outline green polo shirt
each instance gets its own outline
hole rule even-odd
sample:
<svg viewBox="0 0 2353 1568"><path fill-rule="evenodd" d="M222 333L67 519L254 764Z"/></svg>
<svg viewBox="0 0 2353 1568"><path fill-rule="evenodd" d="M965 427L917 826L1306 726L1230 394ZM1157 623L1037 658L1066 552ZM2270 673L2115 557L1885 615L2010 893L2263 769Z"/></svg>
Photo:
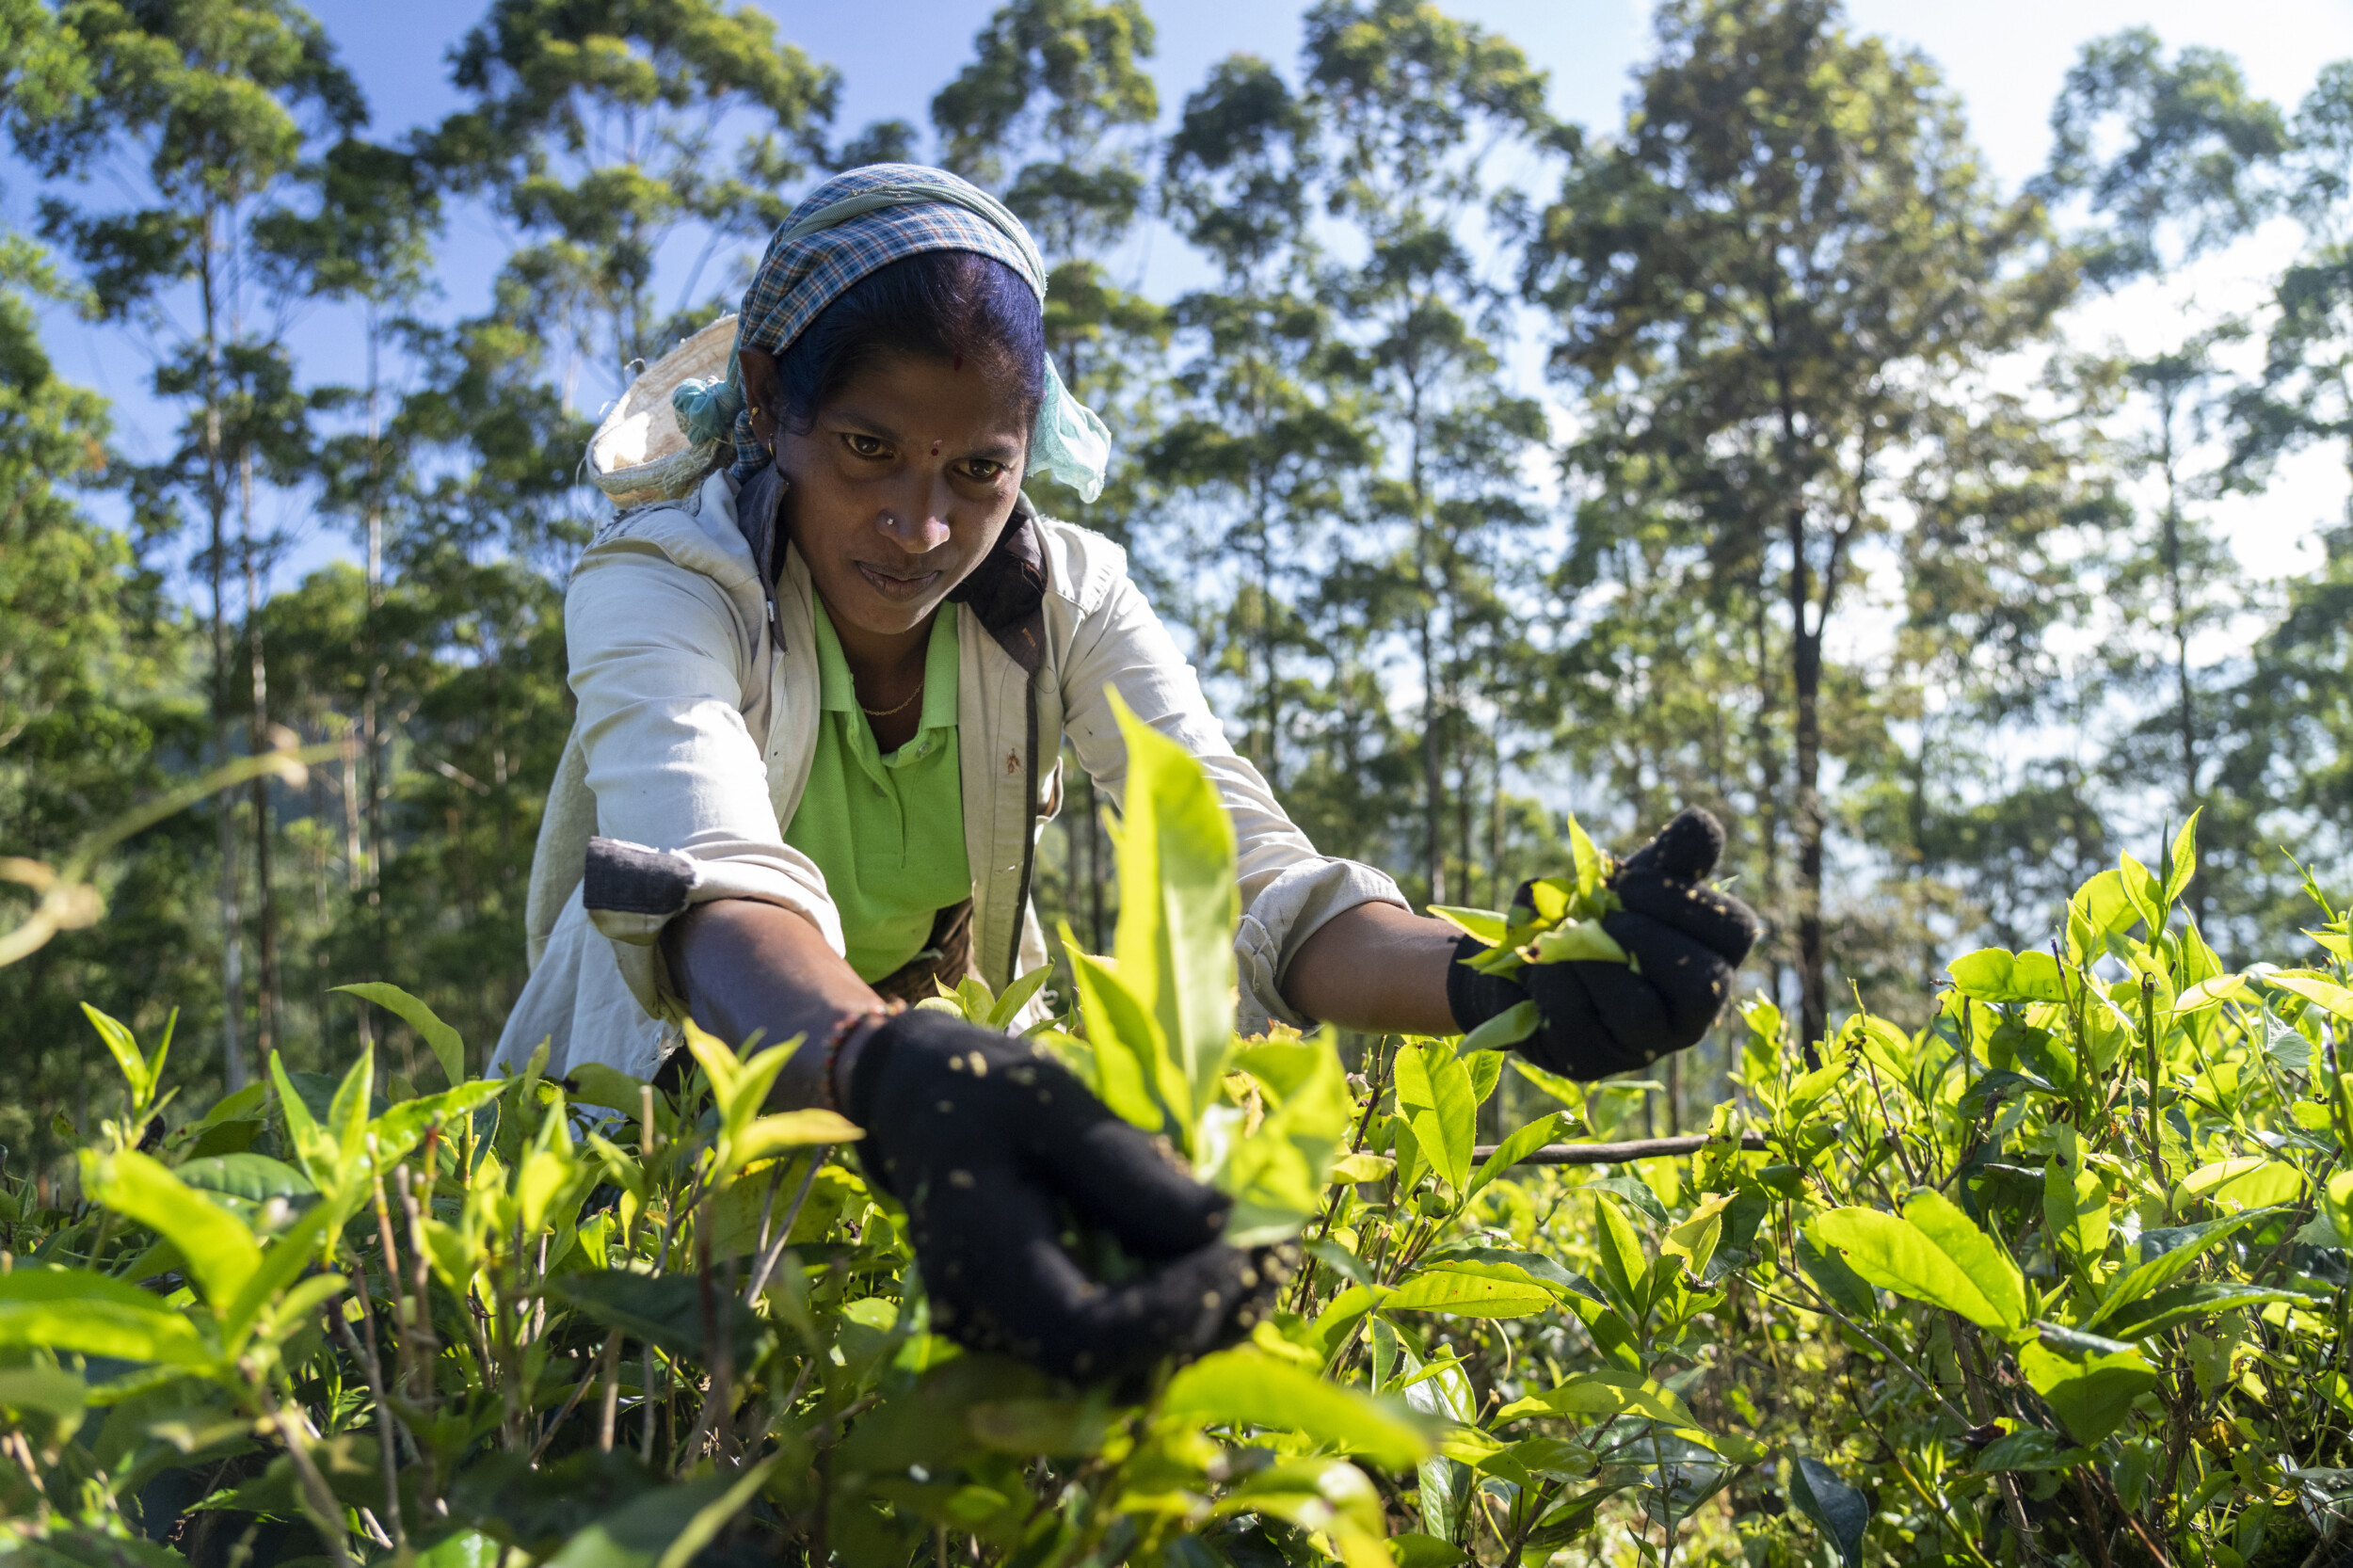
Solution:
<svg viewBox="0 0 2353 1568"><path fill-rule="evenodd" d="M926 947L937 911L972 896L964 831L958 749L958 643L955 607L944 604L935 619L926 650L925 681L918 734L886 757L857 702L851 671L822 602L814 618L823 709L808 781L783 838L818 865L841 919L849 963L861 979L872 983L899 968Z"/></svg>

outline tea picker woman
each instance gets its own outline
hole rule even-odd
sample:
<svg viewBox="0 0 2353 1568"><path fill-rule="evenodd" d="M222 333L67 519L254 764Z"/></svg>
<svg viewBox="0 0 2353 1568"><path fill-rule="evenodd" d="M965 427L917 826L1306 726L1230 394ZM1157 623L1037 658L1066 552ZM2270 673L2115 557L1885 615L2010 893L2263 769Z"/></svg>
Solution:
<svg viewBox="0 0 2353 1568"><path fill-rule="evenodd" d="M1442 1035L1474 1027L1530 994L1460 964L1478 945L1410 909L1389 876L1318 854L1226 739L1189 667L1107 539L1036 512L1022 483L1043 473L1094 499L1111 450L1108 431L1061 383L1043 345L1044 266L1024 226L990 196L938 169L884 164L832 178L798 204L771 241L733 324L719 323L647 372L600 429L590 466L624 504L578 562L565 608L576 727L552 788L531 876L531 978L505 1028L496 1064L514 1071L545 1041L553 1075L597 1062L648 1079L687 1016L723 1040L805 1038L776 1091L780 1104L836 1107L865 1129L864 1170L904 1203L936 1328L1077 1376L1112 1374L1219 1342L1258 1310L1271 1286L1251 1256L1219 1240L1225 1205L1027 1042L902 1004L972 973L999 989L1048 958L1029 896L1040 827L1058 808L1063 744L1116 803L1126 761L1110 693L1200 760L1233 822L1238 845L1240 1021ZM1757 929L1746 907L1703 885L1721 845L1714 821L1689 811L1625 865L1608 928L1636 961L1529 968L1544 1024L1518 1048L1549 1068L1588 1078L1634 1067L1701 1038ZM1146 1272L1124 1284L1091 1281L1058 1241L1065 1212L1113 1235Z"/></svg>

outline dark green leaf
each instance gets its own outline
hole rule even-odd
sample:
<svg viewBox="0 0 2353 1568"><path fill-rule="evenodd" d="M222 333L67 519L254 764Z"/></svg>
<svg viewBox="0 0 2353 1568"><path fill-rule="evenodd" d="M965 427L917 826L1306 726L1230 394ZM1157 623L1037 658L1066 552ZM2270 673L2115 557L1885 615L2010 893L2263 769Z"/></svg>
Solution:
<svg viewBox="0 0 2353 1568"><path fill-rule="evenodd" d="M1834 1546L1847 1568L1860 1568L1862 1541L1872 1512L1867 1496L1861 1491L1847 1484L1833 1468L1808 1457L1796 1457L1792 1464L1789 1490L1790 1501Z"/></svg>
<svg viewBox="0 0 2353 1568"><path fill-rule="evenodd" d="M549 1296L631 1337L650 1342L674 1355L688 1356L708 1366L713 1352L707 1342L707 1307L712 1326L724 1316L734 1355L744 1358L760 1330L753 1312L714 1280L708 1287L697 1275L649 1275L616 1270L565 1274L548 1283Z"/></svg>
<svg viewBox="0 0 2353 1568"><path fill-rule="evenodd" d="M2103 1329L2121 1339L2140 1339L2218 1312L2282 1301L2307 1302L2311 1299L2300 1292L2230 1282L2212 1281L2182 1285L2150 1294L2104 1320Z"/></svg>

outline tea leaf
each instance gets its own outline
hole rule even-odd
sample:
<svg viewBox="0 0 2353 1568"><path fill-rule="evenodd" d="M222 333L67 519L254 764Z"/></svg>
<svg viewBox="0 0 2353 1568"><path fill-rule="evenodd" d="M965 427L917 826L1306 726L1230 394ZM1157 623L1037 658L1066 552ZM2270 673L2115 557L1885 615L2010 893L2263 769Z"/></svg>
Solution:
<svg viewBox="0 0 2353 1568"><path fill-rule="evenodd" d="M1862 1542L1872 1512L1865 1494L1845 1482L1833 1468L1811 1458L1800 1456L1792 1460L1789 1501L1833 1544L1847 1568L1860 1568Z"/></svg>
<svg viewBox="0 0 2353 1568"><path fill-rule="evenodd" d="M1505 1049L1526 1039L1536 1032L1542 1021L1538 1005L1531 1000L1523 1000L1476 1026L1462 1037L1458 1049L1461 1053Z"/></svg>
<svg viewBox="0 0 2353 1568"><path fill-rule="evenodd" d="M2087 1446L2099 1444L2122 1422L2134 1400L2157 1385L2160 1377L2136 1351L2078 1358L2057 1354L2034 1340L2018 1349L2019 1363L2028 1381L2076 1441Z"/></svg>
<svg viewBox="0 0 2353 1568"><path fill-rule="evenodd" d="M216 1354L187 1317L163 1306L158 1298L129 1284L87 1269L20 1267L0 1278L0 1346L21 1349L37 1348L200 1368L213 1364Z"/></svg>
<svg viewBox="0 0 2353 1568"><path fill-rule="evenodd" d="M1565 1119L1560 1112L1551 1112L1518 1128L1499 1144L1471 1177L1467 1192L1474 1194L1529 1155L1552 1141L1561 1130Z"/></svg>
<svg viewBox="0 0 2353 1568"><path fill-rule="evenodd" d="M722 1289L708 1290L699 1275L650 1275L616 1270L564 1274L549 1282L548 1294L608 1327L619 1329L632 1338L651 1342L670 1353L707 1360L712 1352L706 1336L706 1309L728 1318L730 1341L742 1356L759 1334L759 1322L740 1300Z"/></svg>
<svg viewBox="0 0 2353 1568"><path fill-rule="evenodd" d="M1079 949L1065 923L1063 933L1095 1065L1095 1092L1115 1114L1148 1132L1169 1128L1182 1144L1190 1142L1192 1110L1189 1102L1174 1106L1166 1104L1169 1093L1182 1093L1182 1080L1160 1070L1170 1060L1158 1022L1108 965Z"/></svg>
<svg viewBox="0 0 2353 1568"><path fill-rule="evenodd" d="M1446 921L1491 947L1502 943L1509 930L1509 920L1502 912L1475 908L1432 904L1427 907L1428 914Z"/></svg>
<svg viewBox="0 0 2353 1568"><path fill-rule="evenodd" d="M1244 1138L1229 1123L1224 1149L1211 1155L1211 1180L1236 1201L1227 1222L1227 1238L1237 1245L1261 1245L1289 1237L1320 1209L1332 1160L1348 1132L1353 1107L1333 1033L1326 1029L1305 1041L1259 1043L1243 1048L1235 1056L1236 1065L1259 1082L1270 1103L1256 1132Z"/></svg>
<svg viewBox="0 0 2353 1568"><path fill-rule="evenodd" d="M1957 989L1965 995L1991 1001L2061 1001L2065 1000L2057 962L2051 954L2035 952L2014 953L1999 949L1982 949L1956 959L1947 967Z"/></svg>
<svg viewBox="0 0 2353 1568"><path fill-rule="evenodd" d="M144 1109L152 1097L156 1078L127 1027L85 1002L81 1008L114 1058L129 1087L135 1112Z"/></svg>
<svg viewBox="0 0 2353 1568"><path fill-rule="evenodd" d="M1631 961L1625 950L1607 931L1600 920L1568 921L1536 936L1527 951L1531 962L1545 964L1578 961L1626 964Z"/></svg>
<svg viewBox="0 0 2353 1568"><path fill-rule="evenodd" d="M148 1156L128 1150L102 1159L84 1152L82 1167L85 1190L101 1203L156 1232L179 1250L188 1271L217 1315L236 1297L259 1267L261 1254L245 1224L226 1209L183 1183L170 1171Z"/></svg>
<svg viewBox="0 0 2353 1568"><path fill-rule="evenodd" d="M258 1209L276 1197L295 1208L316 1200L317 1192L313 1184L298 1171L281 1161L246 1151L232 1154L194 1159L184 1162L172 1173L185 1186Z"/></svg>
<svg viewBox="0 0 2353 1568"><path fill-rule="evenodd" d="M1206 1422L1298 1432L1314 1441L1364 1456L1390 1469L1411 1468L1429 1451L1429 1441L1408 1421L1374 1400L1248 1347L1209 1354L1178 1372L1169 1384L1160 1407L1166 1415Z"/></svg>
<svg viewBox="0 0 2353 1568"><path fill-rule="evenodd" d="M2326 980L2295 975L2274 974L2265 977L2265 984L2299 996L2343 1020L2353 1023L2353 991Z"/></svg>
<svg viewBox="0 0 2353 1568"><path fill-rule="evenodd" d="M410 1026L424 1042L448 1080L453 1087L467 1080L464 1047L457 1031L441 1020L426 1003L398 986L382 982L361 982L328 988L332 991L350 994L387 1009Z"/></svg>
<svg viewBox="0 0 2353 1568"><path fill-rule="evenodd" d="M1548 1310L1559 1304L1556 1293L1517 1270L1497 1265L1463 1264L1427 1268L1409 1276L1382 1303L1384 1311L1407 1310L1434 1311L1473 1318L1498 1319L1526 1317Z"/></svg>
<svg viewBox="0 0 2353 1568"><path fill-rule="evenodd" d="M1593 1372L1574 1377L1547 1391L1507 1403L1492 1418L1497 1427L1533 1416L1604 1417L1631 1415L1660 1421L1678 1428L1696 1430L1698 1423L1677 1395L1639 1373Z"/></svg>
<svg viewBox="0 0 2353 1568"><path fill-rule="evenodd" d="M1110 697L1126 744L1127 772L1121 793L1122 826L1116 848L1122 898L1114 943L1122 983L1160 1029L1159 1045L1188 1092L1176 1120L1188 1132L1193 1113L1212 1103L1232 1040L1229 997L1235 987L1234 931L1239 919L1233 829L1207 773L1181 744L1141 721L1113 692Z"/></svg>
<svg viewBox="0 0 2353 1568"><path fill-rule="evenodd" d="M2009 1294L2007 1280L1978 1281L1968 1267L1982 1258L1959 1259L1911 1220L1860 1208L1843 1208L1816 1215L1806 1228L1817 1244L1838 1255L1861 1278L1899 1294L1954 1311L1981 1327L2007 1331L2023 1325L2025 1315Z"/></svg>
<svg viewBox="0 0 2353 1568"><path fill-rule="evenodd" d="M2203 807L2192 810L2171 844L2170 864L2164 893L2167 904L2177 903L2194 877L2199 864L2197 846L2197 827Z"/></svg>
<svg viewBox="0 0 2353 1568"><path fill-rule="evenodd" d="M1396 1056L1397 1102L1427 1162L1458 1196L1464 1194L1468 1181L1478 1104L1469 1072L1451 1048L1440 1040L1417 1046L1401 1046Z"/></svg>
<svg viewBox="0 0 2353 1568"><path fill-rule="evenodd" d="M2058 1145L2047 1163L2043 1205L2047 1233L2079 1264L2089 1265L2103 1254L2107 1244L2110 1218L2108 1193L2098 1174L2085 1165L2073 1128L2063 1128L2057 1132Z"/></svg>
<svg viewBox="0 0 2353 1568"><path fill-rule="evenodd" d="M1633 1227L1612 1202L1596 1200L1595 1208L1601 1229L1597 1240L1604 1273L1630 1315L1639 1320L1649 1306L1643 1288L1648 1264Z"/></svg>
<svg viewBox="0 0 2353 1568"><path fill-rule="evenodd" d="M986 1026L998 1030L1008 1030L1021 1012L1052 977L1053 966L1049 963L1041 965L1015 980L995 1001L985 1019Z"/></svg>
<svg viewBox="0 0 2353 1568"><path fill-rule="evenodd" d="M2301 1172L2288 1162L2253 1156L2243 1156L2212 1162L2187 1174L2177 1190L2182 1196L2201 1198L2218 1205L2231 1204L2249 1208L2261 1208L2291 1201L2302 1192L2304 1183Z"/></svg>
<svg viewBox="0 0 2353 1568"><path fill-rule="evenodd" d="M2225 1281L2203 1281L2153 1292L2105 1320L2103 1331L2121 1339L2143 1339L2216 1313L2281 1301L2309 1303L2312 1299L2301 1292Z"/></svg>
<svg viewBox="0 0 2353 1568"><path fill-rule="evenodd" d="M1522 1078L1562 1105L1570 1115L1581 1126L1586 1120L1587 1097L1584 1087L1575 1080L1515 1056L1510 1064Z"/></svg>
<svg viewBox="0 0 2353 1568"><path fill-rule="evenodd" d="M1393 1157L1359 1151L1340 1158L1333 1163L1329 1179L1331 1184L1358 1184L1378 1181L1389 1175L1397 1166Z"/></svg>

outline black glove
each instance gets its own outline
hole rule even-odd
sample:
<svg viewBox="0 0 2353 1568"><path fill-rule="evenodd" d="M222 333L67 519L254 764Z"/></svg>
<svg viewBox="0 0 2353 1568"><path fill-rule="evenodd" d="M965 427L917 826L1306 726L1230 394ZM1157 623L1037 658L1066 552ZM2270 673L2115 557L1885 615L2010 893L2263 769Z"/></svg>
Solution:
<svg viewBox="0 0 2353 1568"><path fill-rule="evenodd" d="M1635 961L1634 966L1587 959L1523 967L1512 979L1481 974L1465 962L1489 949L1475 937L1464 936L1448 973L1448 1000L1458 1027L1467 1032L1525 1000L1535 1000L1541 1018L1537 1031L1514 1048L1537 1064L1576 1079L1591 1080L1639 1067L1699 1041L1715 1021L1730 994L1735 972L1756 940L1760 921L1745 903L1703 885L1723 849L1723 829L1709 812L1690 807L1623 863L1608 884L1624 906L1601 918L1603 928ZM1529 903L1525 886L1514 903Z"/></svg>
<svg viewBox="0 0 2353 1568"><path fill-rule="evenodd" d="M1068 1071L1028 1042L975 1027L938 1011L916 1009L877 1028L856 1059L844 1111L868 1133L858 1149L870 1176L904 1205L936 1328L969 1349L1005 1351L1067 1378L1119 1378L1137 1374L1165 1355L1194 1356L1245 1333L1270 1307L1285 1269L1272 1255L1248 1253L1219 1240L1231 1199L1186 1175L1150 1138L1112 1112ZM1069 1220L1110 1234L1146 1272L1124 1283L1092 1280L1062 1243Z"/></svg>

